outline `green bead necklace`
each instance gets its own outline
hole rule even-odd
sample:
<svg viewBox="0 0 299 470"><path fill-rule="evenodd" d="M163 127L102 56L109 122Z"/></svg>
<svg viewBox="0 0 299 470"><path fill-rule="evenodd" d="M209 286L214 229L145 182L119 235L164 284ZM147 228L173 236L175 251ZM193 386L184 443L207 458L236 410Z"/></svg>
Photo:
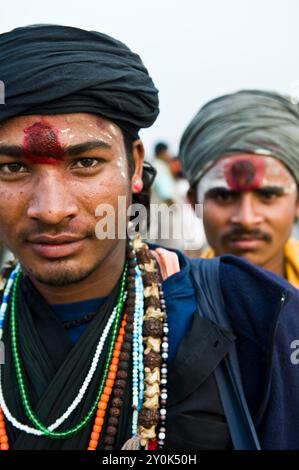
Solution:
<svg viewBox="0 0 299 470"><path fill-rule="evenodd" d="M126 294L125 289L127 270L127 263L121 279L121 284L118 295L116 309L116 316L112 328L111 337L104 366L104 370L96 399L84 418L74 427L68 430L59 432L50 431L38 418L32 410L24 381L24 373L19 352L17 333L17 311L18 289L21 281L22 273L18 273L12 290L11 311L11 318L10 322L11 328L12 353L21 400L27 416L31 421L45 436L56 439L65 439L79 432L82 428L86 427L96 412L98 403L103 391L108 374L115 344L121 321L121 314L123 310Z"/></svg>

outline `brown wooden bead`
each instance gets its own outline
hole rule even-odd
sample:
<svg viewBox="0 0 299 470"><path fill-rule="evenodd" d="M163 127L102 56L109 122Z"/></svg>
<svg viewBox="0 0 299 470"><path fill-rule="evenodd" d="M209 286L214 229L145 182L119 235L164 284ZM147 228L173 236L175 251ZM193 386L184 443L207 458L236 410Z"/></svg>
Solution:
<svg viewBox="0 0 299 470"><path fill-rule="evenodd" d="M106 434L109 436L115 436L117 433L117 428L115 426L109 425L108 427L107 425Z"/></svg>
<svg viewBox="0 0 299 470"><path fill-rule="evenodd" d="M154 319L144 320L143 332L144 336L151 336L155 338L161 338L163 335L163 324L160 320Z"/></svg>
<svg viewBox="0 0 299 470"><path fill-rule="evenodd" d="M139 261L141 264L148 263L153 259L155 260L155 259L148 248L149 247L142 247L137 253L137 257Z"/></svg>
<svg viewBox="0 0 299 470"><path fill-rule="evenodd" d="M118 417L113 416L109 416L108 420L108 424L111 425L116 426L117 428L119 421Z"/></svg>
<svg viewBox="0 0 299 470"><path fill-rule="evenodd" d="M132 345L128 342L124 342L122 346L122 350L129 352L131 351L132 347Z"/></svg>
<svg viewBox="0 0 299 470"><path fill-rule="evenodd" d="M105 445L109 445L112 446L115 442L115 437L110 435L106 435L108 436L105 436L104 441Z"/></svg>
<svg viewBox="0 0 299 470"><path fill-rule="evenodd" d="M130 354L128 352L122 351L120 355L120 360L123 361L129 361L130 357Z"/></svg>
<svg viewBox="0 0 299 470"><path fill-rule="evenodd" d="M127 315L127 322L125 330L125 334L123 338L123 341L126 342L131 342L132 344L132 339L131 341L126 338L127 333L128 334L131 335L132 333L127 331L127 326L129 325L133 325L134 321L134 319L135 313L131 314L126 311ZM132 321L128 320L128 315L130 318L131 316L133 320Z"/></svg>
<svg viewBox="0 0 299 470"><path fill-rule="evenodd" d="M123 389L126 387L126 382L125 380L117 379L115 382L115 387Z"/></svg>
<svg viewBox="0 0 299 470"><path fill-rule="evenodd" d="M129 261L129 266L130 268L134 267L133 268L137 266L137 261L135 256L134 254L133 259L132 257Z"/></svg>
<svg viewBox="0 0 299 470"><path fill-rule="evenodd" d="M132 307L126 310L127 314L127 324L132 324L134 323L135 311L135 307ZM132 310L131 312L129 311Z"/></svg>
<svg viewBox="0 0 299 470"><path fill-rule="evenodd" d="M162 359L159 353L153 352L155 351L150 351L149 353L144 355L144 365L149 368L152 369L156 367L160 367Z"/></svg>
<svg viewBox="0 0 299 470"><path fill-rule="evenodd" d="M115 388L113 392L114 397L122 398L124 395L124 390L120 388Z"/></svg>
<svg viewBox="0 0 299 470"><path fill-rule="evenodd" d="M120 361L119 364L119 370L127 370L129 366L127 361Z"/></svg>
<svg viewBox="0 0 299 470"><path fill-rule="evenodd" d="M111 401L111 405L112 407L116 407L121 408L122 404L123 404L123 400L120 398L113 398Z"/></svg>
<svg viewBox="0 0 299 470"><path fill-rule="evenodd" d="M132 297L134 296L135 298L135 292L133 291L135 287L135 283L134 281L130 281L128 282L127 283L127 287L128 291L133 293Z"/></svg>
<svg viewBox="0 0 299 470"><path fill-rule="evenodd" d="M126 332L131 333L133 332L133 325L131 324L127 324L126 327Z"/></svg>
<svg viewBox="0 0 299 470"><path fill-rule="evenodd" d="M150 307L154 307L152 308L159 309L161 307L160 300L156 297L149 296L151 297L146 297L144 300L145 309L149 308Z"/></svg>
<svg viewBox="0 0 299 470"><path fill-rule="evenodd" d="M134 320L134 310L136 309L132 308L132 313L129 312L129 310L126 310L127 314L127 324L133 324Z"/></svg>
<svg viewBox="0 0 299 470"><path fill-rule="evenodd" d="M119 379L123 379L126 380L128 375L128 373L127 372L122 370L118 370L117 374L117 378Z"/></svg>
<svg viewBox="0 0 299 470"><path fill-rule="evenodd" d="M138 418L138 424L148 429L153 426L158 424L160 416L159 410L149 409L143 407L140 412Z"/></svg>
<svg viewBox="0 0 299 470"><path fill-rule="evenodd" d="M144 284L147 286L149 286L153 284L158 284L160 281L160 277L158 273L159 272L146 272L143 277Z"/></svg>
<svg viewBox="0 0 299 470"><path fill-rule="evenodd" d="M133 342L132 341L133 336L132 333L129 333L127 331L124 336L124 341L129 343Z"/></svg>
<svg viewBox="0 0 299 470"><path fill-rule="evenodd" d="M110 409L110 413L111 417L119 417L120 415L120 409L117 407L111 407Z"/></svg>

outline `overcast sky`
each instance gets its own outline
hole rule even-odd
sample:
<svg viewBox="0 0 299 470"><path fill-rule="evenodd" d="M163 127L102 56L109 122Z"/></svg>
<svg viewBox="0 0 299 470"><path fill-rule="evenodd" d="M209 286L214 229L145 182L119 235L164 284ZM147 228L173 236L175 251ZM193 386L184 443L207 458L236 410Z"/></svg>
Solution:
<svg viewBox="0 0 299 470"><path fill-rule="evenodd" d="M141 56L160 92L160 115L153 127L141 133L149 155L156 140L165 140L170 143L173 152L177 152L180 136L191 118L206 101L222 94L244 88L263 88L294 95L299 98L299 0L97 0L52 0L48 2L37 0L10 0L0 2L0 31L4 32L15 27L35 23L51 23L64 24L101 31L120 39Z"/></svg>

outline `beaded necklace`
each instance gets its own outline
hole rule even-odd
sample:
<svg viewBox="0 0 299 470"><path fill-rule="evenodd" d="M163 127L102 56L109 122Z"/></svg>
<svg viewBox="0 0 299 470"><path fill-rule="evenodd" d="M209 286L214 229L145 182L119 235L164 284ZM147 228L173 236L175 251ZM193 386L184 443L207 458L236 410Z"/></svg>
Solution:
<svg viewBox="0 0 299 470"><path fill-rule="evenodd" d="M124 449L145 447L150 449L163 448L165 436L166 402L167 398L167 368L168 346L167 335L168 331L165 305L161 283L161 277L158 264L145 243L138 237L128 247L128 266L124 270L117 302L101 337L88 374L77 396L64 414L50 426L43 425L32 410L23 378L24 374L18 348L17 311L17 302L18 290L21 278L21 269L19 265L13 270L6 284L0 309L0 338L2 337L3 325L8 307L10 293L12 290L10 323L11 327L12 351L20 395L25 412L34 427L30 427L18 422L12 415L5 402L1 382L1 366L0 371L0 449L5 450L9 448L4 416L16 427L31 434L42 435L56 439L64 439L78 432L88 424L91 418L96 415L87 450L95 450L98 446L108 406L110 405L107 428L103 436L104 448L112 451L118 429L119 417L122 411L124 389L127 383L129 361L132 353L133 368L132 373L132 438L123 445ZM82 400L90 382L94 376L104 343L109 333L112 328L111 338L105 360L104 372L101 378L97 398L87 414L78 424L69 430L60 432L54 431L67 419Z"/></svg>

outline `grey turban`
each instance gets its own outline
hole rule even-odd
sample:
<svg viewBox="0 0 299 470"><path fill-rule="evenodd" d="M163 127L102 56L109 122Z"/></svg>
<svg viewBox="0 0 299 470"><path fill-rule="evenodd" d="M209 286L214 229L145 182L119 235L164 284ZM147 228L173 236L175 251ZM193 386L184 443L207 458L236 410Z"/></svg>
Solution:
<svg viewBox="0 0 299 470"><path fill-rule="evenodd" d="M140 57L122 43L102 33L82 30L78 28L53 25L35 25L16 29L0 35L0 80L5 84L5 104L0 104L0 122L17 115L75 113L82 112L93 113L112 120L135 139L141 127L149 127L155 120L159 112L158 101L158 93Z"/></svg>
<svg viewBox="0 0 299 470"><path fill-rule="evenodd" d="M225 154L233 152L245 152L275 156L284 163L294 175L295 179L299 182L299 106L288 99L278 94L259 90L245 90L217 98L204 105L188 126L181 138L179 156L185 173L192 187L212 164Z"/></svg>

